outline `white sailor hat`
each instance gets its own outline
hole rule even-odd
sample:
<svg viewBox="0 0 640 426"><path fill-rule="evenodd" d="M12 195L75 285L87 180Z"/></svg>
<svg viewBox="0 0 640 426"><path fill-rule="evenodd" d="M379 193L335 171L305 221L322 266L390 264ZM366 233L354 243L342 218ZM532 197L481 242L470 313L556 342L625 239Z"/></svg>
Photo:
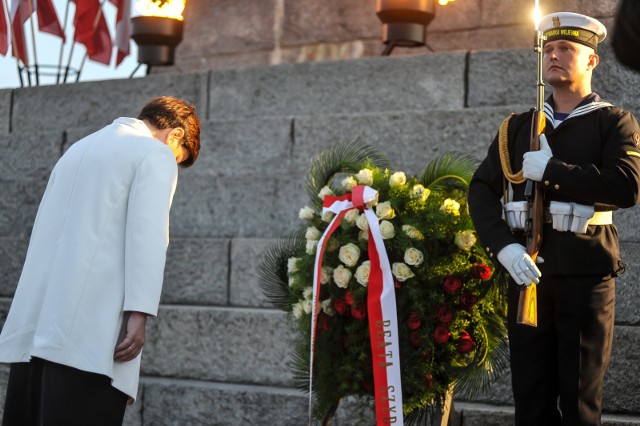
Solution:
<svg viewBox="0 0 640 426"><path fill-rule="evenodd" d="M567 40L583 44L596 50L598 43L605 39L607 32L605 27L600 21L585 15L569 12L556 12L542 17L540 21L540 29L543 33L546 42L560 39Z"/></svg>

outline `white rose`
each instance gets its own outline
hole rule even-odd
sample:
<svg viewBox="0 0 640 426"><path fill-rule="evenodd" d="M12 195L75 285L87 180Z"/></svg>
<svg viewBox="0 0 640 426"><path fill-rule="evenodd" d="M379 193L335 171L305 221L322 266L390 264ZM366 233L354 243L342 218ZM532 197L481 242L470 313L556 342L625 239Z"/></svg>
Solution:
<svg viewBox="0 0 640 426"><path fill-rule="evenodd" d="M358 283L367 288L370 273L370 269L371 269L369 260L365 261L356 269L355 276Z"/></svg>
<svg viewBox="0 0 640 426"><path fill-rule="evenodd" d="M321 220L329 224L331 222L334 216L334 213L330 211L325 211L327 212L323 213Z"/></svg>
<svg viewBox="0 0 640 426"><path fill-rule="evenodd" d="M332 299L331 298L325 300L320 303L321 308L324 313L330 316L334 316L335 312Z"/></svg>
<svg viewBox="0 0 640 426"><path fill-rule="evenodd" d="M403 232L412 239L419 240L423 240L424 238L423 234L416 228L410 225L403 225L402 228Z"/></svg>
<svg viewBox="0 0 640 426"><path fill-rule="evenodd" d="M322 232L314 226L309 226L311 227L308 227L305 234L305 238L308 240L313 240L318 241L322 235Z"/></svg>
<svg viewBox="0 0 640 426"><path fill-rule="evenodd" d="M324 186L319 193L318 196L320 199L324 200L324 197L328 195L334 195L333 191L327 186Z"/></svg>
<svg viewBox="0 0 640 426"><path fill-rule="evenodd" d="M356 220L356 225L359 229L364 230L368 230L368 222L367 218L365 214L359 214L359 215Z"/></svg>
<svg viewBox="0 0 640 426"><path fill-rule="evenodd" d="M306 243L306 253L310 255L314 255L316 251L316 246L317 248L318 241L314 240L307 240Z"/></svg>
<svg viewBox="0 0 640 426"><path fill-rule="evenodd" d="M337 286L343 288L347 288L352 275L351 271L343 266L344 265L340 265L334 269L333 274L333 279Z"/></svg>
<svg viewBox="0 0 640 426"><path fill-rule="evenodd" d="M399 171L392 174L389 180L389 184L391 188L398 188L402 186L406 183L406 176L404 172Z"/></svg>
<svg viewBox="0 0 640 426"><path fill-rule="evenodd" d="M334 252L335 251L339 248L340 244L338 240L334 238L331 238L327 241L326 246L326 251L330 252Z"/></svg>
<svg viewBox="0 0 640 426"><path fill-rule="evenodd" d="M358 210L356 209L352 209L347 212L344 217L344 220L348 223L352 225L356 222L357 219L360 214Z"/></svg>
<svg viewBox="0 0 640 426"><path fill-rule="evenodd" d="M424 187L424 186L420 184L417 184L412 187L411 197L421 202L425 202L430 194L430 190Z"/></svg>
<svg viewBox="0 0 640 426"><path fill-rule="evenodd" d="M354 178L353 176L349 176L344 179L343 180L341 184L343 189L348 192L352 190L358 183Z"/></svg>
<svg viewBox="0 0 640 426"><path fill-rule="evenodd" d="M300 319L302 316L304 312L302 305L299 303L294 303L296 304L292 305L292 312L294 317L298 319Z"/></svg>
<svg viewBox="0 0 640 426"><path fill-rule="evenodd" d="M423 253L419 250L411 247L404 251L404 259L405 263L412 266L416 266L420 265L423 261L424 257Z"/></svg>
<svg viewBox="0 0 640 426"><path fill-rule="evenodd" d="M455 235L454 241L457 246L462 250L469 251L473 246L476 242L476 238L472 230L466 230L460 232Z"/></svg>
<svg viewBox="0 0 640 426"><path fill-rule="evenodd" d="M394 237L395 233L394 225L390 222L386 220L383 220L380 224L380 232L382 236L383 239L390 239Z"/></svg>
<svg viewBox="0 0 640 426"><path fill-rule="evenodd" d="M351 267L355 266L360 256L360 249L356 245L352 243L348 243L340 248L338 257L346 266Z"/></svg>
<svg viewBox="0 0 640 426"><path fill-rule="evenodd" d="M309 220L313 219L315 215L315 211L311 207L307 206L305 206L299 210L299 218L303 220Z"/></svg>
<svg viewBox="0 0 640 426"><path fill-rule="evenodd" d="M395 212L391 206L390 202L386 200L386 202L379 203L376 207L376 215L380 220L387 219L392 219L396 216Z"/></svg>
<svg viewBox="0 0 640 426"><path fill-rule="evenodd" d="M298 272L298 263L301 259L297 257L292 257L288 259L287 264L287 268L288 274L292 274L296 272Z"/></svg>
<svg viewBox="0 0 640 426"><path fill-rule="evenodd" d="M312 301L309 299L304 299L306 300L302 300L299 302L301 305L303 310L306 314L310 314L312 310Z"/></svg>
<svg viewBox="0 0 640 426"><path fill-rule="evenodd" d="M367 241L369 239L369 235L368 230L360 230L359 234L358 235L358 239Z"/></svg>
<svg viewBox="0 0 640 426"><path fill-rule="evenodd" d="M313 294L313 289L312 287L308 287L303 290L303 296L305 300L309 300L312 298Z"/></svg>
<svg viewBox="0 0 640 426"><path fill-rule="evenodd" d="M295 282L295 277L293 276L289 276L288 279L288 285L289 287L293 287L293 286Z"/></svg>
<svg viewBox="0 0 640 426"><path fill-rule="evenodd" d="M410 278L414 277L415 275L407 265L401 262L397 262L392 264L392 272L393 274L399 282L403 282Z"/></svg>
<svg viewBox="0 0 640 426"><path fill-rule="evenodd" d="M452 199L445 199L440 209L440 211L444 212L444 213L456 216L460 216L459 215L460 204L456 201Z"/></svg>
<svg viewBox="0 0 640 426"><path fill-rule="evenodd" d="M320 283L323 284L328 284L330 281L333 274L333 268L329 266L322 266L321 272Z"/></svg>
<svg viewBox="0 0 640 426"><path fill-rule="evenodd" d="M361 184L366 185L372 185L373 181L373 174L372 170L368 169L364 169L360 170L356 176L357 181Z"/></svg>

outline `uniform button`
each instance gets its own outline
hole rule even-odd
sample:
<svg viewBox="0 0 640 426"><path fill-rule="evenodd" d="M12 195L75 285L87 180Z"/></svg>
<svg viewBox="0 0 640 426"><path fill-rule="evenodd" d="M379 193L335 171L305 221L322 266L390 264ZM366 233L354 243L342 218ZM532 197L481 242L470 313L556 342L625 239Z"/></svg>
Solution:
<svg viewBox="0 0 640 426"><path fill-rule="evenodd" d="M486 248L487 253L488 252L490 251L490 247L488 245Z"/></svg>
<svg viewBox="0 0 640 426"><path fill-rule="evenodd" d="M544 182L544 185L547 186L551 183L547 180L547 181Z"/></svg>
<svg viewBox="0 0 640 426"><path fill-rule="evenodd" d="M495 254L491 253L488 255L492 258L495 256L493 255Z"/></svg>
<svg viewBox="0 0 640 426"><path fill-rule="evenodd" d="M553 187L557 190L559 190L560 187L559 184L557 184Z"/></svg>

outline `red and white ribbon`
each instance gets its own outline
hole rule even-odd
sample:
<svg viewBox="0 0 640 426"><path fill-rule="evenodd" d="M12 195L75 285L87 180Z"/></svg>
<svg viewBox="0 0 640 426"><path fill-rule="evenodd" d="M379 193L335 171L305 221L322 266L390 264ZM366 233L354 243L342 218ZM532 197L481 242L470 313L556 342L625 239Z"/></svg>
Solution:
<svg viewBox="0 0 640 426"><path fill-rule="evenodd" d="M323 213L332 212L336 215L318 241L315 263L313 284L309 379L309 425L312 418L312 395L314 350L316 331L316 320L319 309L320 281L322 270L322 261L327 241L338 226L347 212L355 208L363 210L368 223L369 242L368 249L371 266L368 285L368 298L367 303L374 377L374 388L377 425L403 425L402 396L400 372L400 359L398 337L398 323L396 307L394 282L389 261L380 230L377 216L369 206L377 201L378 193L371 187L360 185L353 188L352 192L339 197L325 196L323 206Z"/></svg>

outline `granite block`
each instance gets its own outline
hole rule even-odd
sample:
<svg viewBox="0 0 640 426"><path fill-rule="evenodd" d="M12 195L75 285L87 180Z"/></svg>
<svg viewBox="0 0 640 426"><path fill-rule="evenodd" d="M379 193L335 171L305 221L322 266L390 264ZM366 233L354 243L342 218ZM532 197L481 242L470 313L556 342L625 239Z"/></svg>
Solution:
<svg viewBox="0 0 640 426"><path fill-rule="evenodd" d="M246 425L267 426L275 425L282 426L298 426L307 422L307 397L301 392L292 389L258 386L177 380L143 379L145 388L144 425L178 425L201 426L209 425L226 426Z"/></svg>
<svg viewBox="0 0 640 426"><path fill-rule="evenodd" d="M390 161L392 168L416 175L420 174L431 160L449 151L455 151L472 155L479 159L483 158L503 119L518 106L491 108L471 108L463 110L408 111L399 113L336 115L300 117L295 120L295 142L293 150L293 170L296 174L304 173L308 170L311 159L323 150L339 142L357 139L367 144L377 147Z"/></svg>
<svg viewBox="0 0 640 426"><path fill-rule="evenodd" d="M174 200L171 215L172 232L174 236L187 237L277 238L299 227L298 210L305 204L306 196L303 177L294 176L288 179L282 178L266 178L247 176L220 177L207 179L201 179L194 175L184 175L179 184L190 190L177 190ZM294 206L285 209L279 206Z"/></svg>
<svg viewBox="0 0 640 426"><path fill-rule="evenodd" d="M282 24L282 31L281 46L286 47L307 44L312 44L381 37L382 25L376 14L375 3L369 0L353 0L346 2L339 0L327 0L319 2L312 0L284 0L284 14Z"/></svg>
<svg viewBox="0 0 640 426"><path fill-rule="evenodd" d="M613 220L618 230L620 241L640 242L640 206L636 206L634 207L615 211L613 214Z"/></svg>
<svg viewBox="0 0 640 426"><path fill-rule="evenodd" d="M229 241L225 239L199 238L181 238L171 238L167 254L161 303L170 304L209 305L227 305L228 299Z"/></svg>
<svg viewBox="0 0 640 426"><path fill-rule="evenodd" d="M47 180L52 169L61 154L63 139L62 131L41 132L25 131L14 132L13 132L0 139L0 182L13 181Z"/></svg>
<svg viewBox="0 0 640 426"><path fill-rule="evenodd" d="M0 92L0 133L9 133L11 126L11 111L12 93L12 89L2 89Z"/></svg>
<svg viewBox="0 0 640 426"><path fill-rule="evenodd" d="M142 365L143 375L188 378L208 381L285 386L289 385L292 379L292 374L287 364L291 361L290 344L293 338L292 325L281 311L272 310L241 308L234 309L175 306L161 306L157 319L148 321L147 335Z"/></svg>
<svg viewBox="0 0 640 426"><path fill-rule="evenodd" d="M184 12L184 30L183 41L176 49L176 62L179 63L185 58L207 57L215 54L229 52L243 52L270 49L274 47L274 40L275 0L189 0Z"/></svg>
<svg viewBox="0 0 640 426"><path fill-rule="evenodd" d="M29 242L27 238L4 237L0 237L0 297L13 297L16 288L21 274Z"/></svg>
<svg viewBox="0 0 640 426"><path fill-rule="evenodd" d="M116 118L122 116L136 116L145 103L150 99L157 96L174 96L188 100L196 105L201 116L205 119L207 74L187 74L176 76L168 75L150 76L142 78L113 80L16 89L14 93L12 127L13 131L54 130L63 130L74 127L88 127L99 128L110 123Z"/></svg>
<svg viewBox="0 0 640 426"><path fill-rule="evenodd" d="M313 114L374 112L422 109L455 109L463 106L465 53L451 53L397 58L375 58L346 61L305 63L212 72L209 94L210 104L209 119L236 119L243 116L283 116Z"/></svg>
<svg viewBox="0 0 640 426"><path fill-rule="evenodd" d="M292 143L292 120L288 118L247 118L242 120L220 121L208 121L203 123L201 132L202 146L196 165L189 172L201 178L206 179L217 176L265 176L282 177L290 165L290 155Z"/></svg>
<svg viewBox="0 0 640 426"><path fill-rule="evenodd" d="M252 239L237 238L232 240L231 245L231 264L230 287L230 305L234 306L253 307L268 307L273 308L273 305L267 299L259 285L259 275L258 268L267 249L275 240L269 239L260 239L256 238Z"/></svg>
<svg viewBox="0 0 640 426"><path fill-rule="evenodd" d="M31 233L37 210L46 186L46 181L11 181L0 184L0 236L21 237L29 237Z"/></svg>
<svg viewBox="0 0 640 426"><path fill-rule="evenodd" d="M640 327L624 326L617 326L614 332L612 358L605 379L603 394L603 407L605 411L625 413L640 413L640 393L636 392L640 369L637 353L640 343Z"/></svg>

